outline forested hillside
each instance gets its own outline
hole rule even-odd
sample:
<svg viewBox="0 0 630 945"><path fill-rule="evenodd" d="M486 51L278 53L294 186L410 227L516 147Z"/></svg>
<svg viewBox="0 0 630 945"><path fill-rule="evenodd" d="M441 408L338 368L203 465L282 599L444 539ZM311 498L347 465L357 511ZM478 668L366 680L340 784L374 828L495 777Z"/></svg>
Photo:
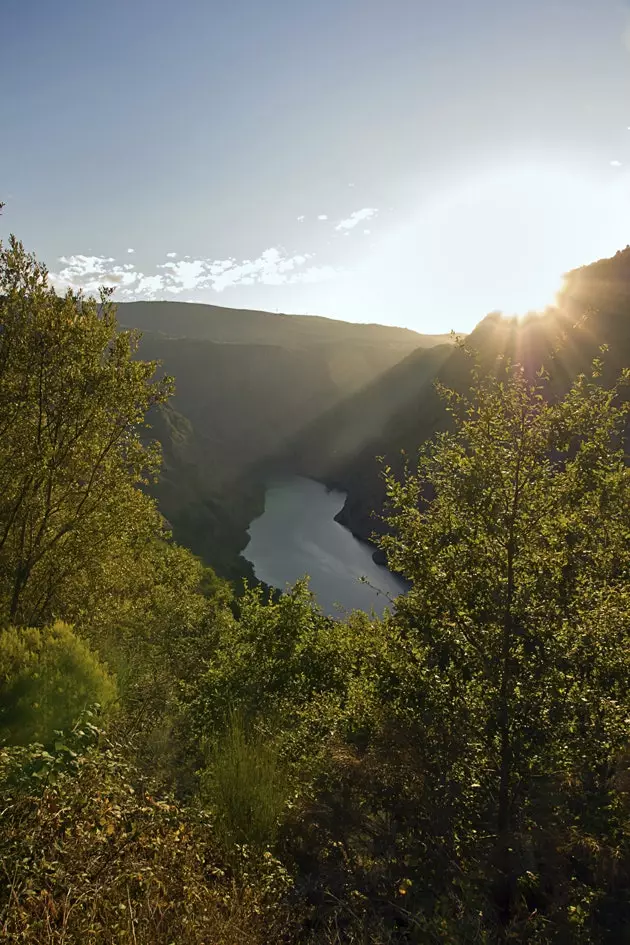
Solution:
<svg viewBox="0 0 630 945"><path fill-rule="evenodd" d="M376 324L361 324L317 316L304 316L235 309L216 306L162 301L124 303L119 306L119 317L122 324L145 331L158 332L170 338L191 338L219 343L279 345L288 348L328 347L344 345L348 354L347 346L372 347L379 350L377 356L388 358L387 350L404 352L419 347L430 347L448 340L448 335L422 335L405 328L392 327Z"/></svg>
<svg viewBox="0 0 630 945"><path fill-rule="evenodd" d="M443 336L423 336L401 329L344 323L313 317L274 315L176 303L135 303L121 307L123 320L145 330L141 350L147 357L161 360L166 370L179 379L168 415L154 416L154 427L165 453L165 469L155 491L177 537L227 577L252 576L250 567L239 554L247 542L247 525L263 509L264 483L271 474L298 472L349 493L338 519L366 541L379 529L385 494L378 457L384 457L399 473L403 467L402 451L413 458L419 445L448 425L448 416L434 385L438 382L463 392L469 388L469 363L463 351ZM630 361L630 249L568 274L555 307L521 320L493 314L484 317L467 341L478 353L483 369L490 372L502 357L525 363L532 373L544 365L556 390L566 390L573 376L586 369L603 344L609 345L609 378Z"/></svg>
<svg viewBox="0 0 630 945"><path fill-rule="evenodd" d="M469 360L460 346L428 352L417 351L365 389L303 431L293 442L293 456L301 470L348 491L348 500L338 519L360 537L368 539L381 526L371 513L384 507L385 490L377 457L383 456L400 473L404 462L401 450L413 460L419 445L450 424L449 417L434 383L442 384L464 393L470 388ZM606 373L609 379L630 363L630 247L609 260L603 260L567 274L556 307L524 319L506 318L496 313L486 316L467 339L467 345L477 353L484 372L492 372L504 358L524 364L531 375L544 366L556 391L566 391L575 375L586 369L604 344L608 346ZM366 419L375 416L372 428Z"/></svg>
<svg viewBox="0 0 630 945"><path fill-rule="evenodd" d="M477 337L488 341L481 355L439 349L410 357L422 399L440 406L443 430L401 471L385 466L386 524L379 548L410 585L381 619L357 611L338 621L322 614L304 582L270 601L261 588L235 590L173 539L149 487L160 473L161 456L146 420L158 411L172 452L167 461L194 464L193 426L171 406L173 382L156 363L142 358L138 333L121 328L108 291L98 300L50 289L45 268L13 238L0 249L0 870L0 939L16 945L203 945L398 945L504 943L611 945L630 941L630 690L630 472L627 449L630 371L615 369L621 354L604 351L575 376L586 350L568 333L549 377L536 366L562 323L484 321ZM394 412L403 416L408 365L404 362ZM360 415L353 399L338 409L352 427ZM611 321L628 322L617 295ZM377 406L385 396L378 384L367 394ZM428 382L434 372L445 382L435 392ZM312 433L327 443L325 423ZM512 345L515 360L496 358ZM355 446L368 448L361 428ZM381 409L382 435L391 433Z"/></svg>
<svg viewBox="0 0 630 945"><path fill-rule="evenodd" d="M253 571L240 554L247 541L246 528L263 507L265 481L269 468L286 468L283 456L286 445L302 429L369 384L416 349L426 349L451 340L444 336L420 335L407 329L349 323L326 318L283 315L173 302L135 303L119 305L120 323L142 331L141 354L161 362L164 370L178 378L176 393L168 408L155 410L150 418L166 458L162 475L153 489L177 537L230 579L253 578Z"/></svg>
<svg viewBox="0 0 630 945"><path fill-rule="evenodd" d="M420 335L407 329L349 323L324 318L273 314L180 303L127 303L118 307L121 323L143 331L140 351L146 358L159 360L165 371L179 378L167 414L160 408L151 416L155 432L163 447L166 466L154 492L177 537L228 578L253 577L250 566L238 555L247 541L247 525L262 509L265 480L270 469L288 470L284 455L287 442L329 411L368 386L412 352L450 343L449 336Z"/></svg>

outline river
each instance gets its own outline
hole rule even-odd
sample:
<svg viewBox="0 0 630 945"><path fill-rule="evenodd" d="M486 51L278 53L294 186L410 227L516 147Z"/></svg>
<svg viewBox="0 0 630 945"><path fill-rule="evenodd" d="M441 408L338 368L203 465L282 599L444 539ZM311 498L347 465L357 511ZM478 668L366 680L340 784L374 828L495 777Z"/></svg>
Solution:
<svg viewBox="0 0 630 945"><path fill-rule="evenodd" d="M386 569L373 561L371 546L357 540L347 529L333 519L345 502L345 493L329 489L314 480L296 476L269 485L266 492L264 513L252 522L248 530L251 539L242 554L252 564L257 577L268 584L284 590L306 574L310 576L310 586L322 610L329 615L340 616L347 610L374 611L381 614L393 598L404 591L403 583ZM367 578L368 584L359 582L361 577Z"/></svg>

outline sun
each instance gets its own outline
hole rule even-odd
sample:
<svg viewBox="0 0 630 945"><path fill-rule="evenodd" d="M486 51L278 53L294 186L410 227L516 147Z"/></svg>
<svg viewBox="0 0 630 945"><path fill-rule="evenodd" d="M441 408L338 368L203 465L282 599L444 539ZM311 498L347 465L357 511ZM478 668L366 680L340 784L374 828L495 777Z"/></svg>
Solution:
<svg viewBox="0 0 630 945"><path fill-rule="evenodd" d="M630 241L630 175L611 172L607 163L589 173L565 160L538 157L526 160L514 154L510 160L442 179L411 206L405 222L391 228L375 240L345 286L337 286L337 309L361 320L374 320L406 325L422 332L469 331L490 311L520 316L552 306L567 271L611 254Z"/></svg>
<svg viewBox="0 0 630 945"><path fill-rule="evenodd" d="M497 309L509 314L521 315L542 309L553 303L565 271L612 252L627 242L628 192L621 194L617 179L614 184L595 177L590 178L573 170L548 164L528 163L505 168L496 168L475 176L449 191L438 195L428 212L420 212L422 227L430 231L433 248L427 267L445 291L451 283L449 294L483 308L478 314Z"/></svg>

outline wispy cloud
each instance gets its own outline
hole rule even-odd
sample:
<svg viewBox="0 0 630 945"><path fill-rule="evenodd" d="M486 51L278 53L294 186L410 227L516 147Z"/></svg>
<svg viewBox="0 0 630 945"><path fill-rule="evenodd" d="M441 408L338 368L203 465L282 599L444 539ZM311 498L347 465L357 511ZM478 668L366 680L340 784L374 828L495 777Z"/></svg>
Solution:
<svg viewBox="0 0 630 945"><path fill-rule="evenodd" d="M328 220L328 215L326 214L321 214L316 218L320 221L324 221Z"/></svg>
<svg viewBox="0 0 630 945"><path fill-rule="evenodd" d="M379 211L375 208L366 207L351 213L349 217L340 221L336 226L335 229L340 232L349 231L355 228L358 224L375 216Z"/></svg>
<svg viewBox="0 0 630 945"><path fill-rule="evenodd" d="M620 167L622 166L622 162L618 160L614 160L610 161L610 166L615 167Z"/></svg>
<svg viewBox="0 0 630 945"><path fill-rule="evenodd" d="M135 249L131 248L128 248L127 251L128 254L132 254L135 253Z"/></svg>
<svg viewBox="0 0 630 945"><path fill-rule="evenodd" d="M150 274L140 271L131 263L120 264L113 257L78 255L60 257L61 269L51 274L51 283L62 292L69 287L82 290L88 294L96 294L101 286L117 287L117 297L122 300L151 299L185 294L189 296L200 290L212 290L219 293L236 286L260 284L277 286L321 282L332 278L339 272L333 266L312 264L313 254L306 253L289 255L281 247L271 247L260 254L257 258L238 261L234 258L216 259L185 257L175 262L175 253L166 253L167 261L156 266L156 273Z"/></svg>
<svg viewBox="0 0 630 945"><path fill-rule="evenodd" d="M299 215L297 218L297 222L301 223L304 222L305 218L305 215Z"/></svg>

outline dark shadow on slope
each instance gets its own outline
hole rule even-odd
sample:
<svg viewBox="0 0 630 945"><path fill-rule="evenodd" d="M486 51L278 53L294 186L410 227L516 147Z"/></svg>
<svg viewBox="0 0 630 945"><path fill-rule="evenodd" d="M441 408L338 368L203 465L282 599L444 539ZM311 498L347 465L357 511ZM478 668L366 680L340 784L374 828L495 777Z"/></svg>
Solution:
<svg viewBox="0 0 630 945"><path fill-rule="evenodd" d="M176 377L176 394L169 406L155 412L151 420L164 452L164 469L155 493L178 541L188 545L227 578L252 577L250 566L238 557L247 540L246 527L264 508L264 474L269 458L283 454L287 442L303 428L384 373L427 339L404 329L349 324L301 316L275 316L177 304L148 303L121 307L120 322L142 329L149 323L169 328L171 336L155 331L144 331L140 351L142 357L163 362L163 371ZM223 333L223 341L174 336L186 331L201 331L197 321L212 317L203 329L220 335L221 318L236 319ZM251 343L265 325L272 337L278 338L278 325L291 327L292 344ZM309 334L300 340L301 324L306 321ZM336 333L346 340L340 344L329 340ZM184 318L184 324L173 323L174 312ZM188 312L200 308L191 324Z"/></svg>
<svg viewBox="0 0 630 945"><path fill-rule="evenodd" d="M192 431L185 449L177 441L178 420L159 436L170 456L161 487L164 512L172 518L176 536L228 575L246 542L247 525L264 507L264 482L269 475L297 473L310 476L349 493L338 519L360 538L367 540L380 525L370 512L383 509L384 493L376 456L383 455L397 473L402 469L401 449L413 460L419 445L447 426L448 417L434 387L434 380L465 393L470 383L470 362L460 349L417 350L372 377L344 392L330 374L330 349L320 344L297 348L258 346L255 358L239 344L217 345L211 357L205 343L189 342L150 344L146 338L143 353L164 359L167 370L177 376L179 392L172 409L186 416ZM614 257L569 273L555 309L517 321L493 313L482 320L467 341L479 354L482 371L493 372L506 357L523 365L532 378L542 365L550 373L550 396L563 393L578 372L587 371L601 344L609 344L605 381L611 381L630 361L630 249ZM225 351L242 350L231 357ZM189 383L196 374L199 384ZM243 412L244 393L248 408Z"/></svg>

